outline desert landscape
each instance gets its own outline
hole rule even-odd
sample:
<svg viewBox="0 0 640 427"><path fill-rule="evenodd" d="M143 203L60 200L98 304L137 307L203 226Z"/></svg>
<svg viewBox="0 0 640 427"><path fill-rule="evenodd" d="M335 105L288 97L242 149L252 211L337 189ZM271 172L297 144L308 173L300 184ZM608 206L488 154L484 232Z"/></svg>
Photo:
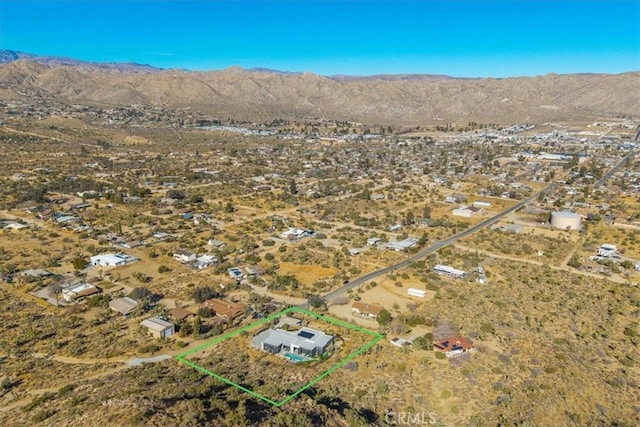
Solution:
<svg viewBox="0 0 640 427"><path fill-rule="evenodd" d="M98 63L0 50L0 276L0 420L8 425L351 426L409 425L472 426L638 425L640 418L639 324L640 308L640 134L639 73L549 75L498 79L418 75L331 76L234 67L220 71L196 72L132 64Z"/></svg>

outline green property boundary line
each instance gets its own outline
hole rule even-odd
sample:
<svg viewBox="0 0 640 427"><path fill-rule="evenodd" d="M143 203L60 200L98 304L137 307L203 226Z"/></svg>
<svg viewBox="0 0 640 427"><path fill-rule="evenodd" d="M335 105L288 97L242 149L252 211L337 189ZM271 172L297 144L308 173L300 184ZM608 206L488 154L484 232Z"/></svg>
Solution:
<svg viewBox="0 0 640 427"><path fill-rule="evenodd" d="M199 371L215 378L227 384L237 388L276 407L281 407L299 395L306 390L319 382L330 374L348 363L384 338L382 334L341 320L326 316L298 307L293 306L226 334L220 336L176 356L175 357L178 361ZM242 333L256 328L275 319L292 312L296 312L308 315L317 319L370 335L373 339L351 353L346 357L331 367L290 395L279 401L275 401L266 397L261 394L249 389L186 359L186 357L192 354L203 350Z"/></svg>

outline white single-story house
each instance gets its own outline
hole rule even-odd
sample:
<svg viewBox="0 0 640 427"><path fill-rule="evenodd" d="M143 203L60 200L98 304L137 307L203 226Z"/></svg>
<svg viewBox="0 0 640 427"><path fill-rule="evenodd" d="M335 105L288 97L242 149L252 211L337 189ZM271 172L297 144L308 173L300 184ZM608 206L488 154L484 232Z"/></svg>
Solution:
<svg viewBox="0 0 640 427"><path fill-rule="evenodd" d="M223 242L219 240L213 239L209 239L207 243L208 245L213 247L220 248L224 247L226 245L225 242Z"/></svg>
<svg viewBox="0 0 640 427"><path fill-rule="evenodd" d="M470 218L483 210L479 208L472 206L471 207L464 205L461 206L453 210L452 214L455 216Z"/></svg>
<svg viewBox="0 0 640 427"><path fill-rule="evenodd" d="M98 266L113 267L120 266L132 263L138 261L138 258L134 256L121 253L114 254L101 254L90 257L90 264L93 266Z"/></svg>
<svg viewBox="0 0 640 427"><path fill-rule="evenodd" d="M443 265L437 265L433 267L433 271L439 274L442 274L451 276L457 278L462 278L466 276L467 272L460 270L454 268L449 266Z"/></svg>
<svg viewBox="0 0 640 427"><path fill-rule="evenodd" d="M401 241L397 241L389 242L384 245L385 248L397 251L400 251L408 249L412 247L418 243L419 239L410 237Z"/></svg>
<svg viewBox="0 0 640 427"><path fill-rule="evenodd" d="M228 269L228 273L231 278L237 280L241 280L244 276L244 275L241 269L236 267L234 267Z"/></svg>
<svg viewBox="0 0 640 427"><path fill-rule="evenodd" d="M69 303L80 300L88 296L97 294L101 292L99 288L91 284L85 283L81 283L73 285L66 288L62 289L62 294L64 301Z"/></svg>
<svg viewBox="0 0 640 427"><path fill-rule="evenodd" d="M381 239L376 237L372 237L372 238L367 239L367 244L368 246L372 246L377 245L380 241L381 243Z"/></svg>
<svg viewBox="0 0 640 427"><path fill-rule="evenodd" d="M209 254L206 254L196 258L194 266L198 269L204 269L209 267L217 263L218 262L217 257L214 256Z"/></svg>
<svg viewBox="0 0 640 427"><path fill-rule="evenodd" d="M420 298L424 298L426 294L426 290L422 290L414 288L409 288L407 292L409 296L419 297Z"/></svg>
<svg viewBox="0 0 640 427"><path fill-rule="evenodd" d="M184 250L177 250L173 255L174 259L179 262L184 263L194 262L196 259L196 254L192 252Z"/></svg>
<svg viewBox="0 0 640 427"><path fill-rule="evenodd" d="M617 246L612 244L603 244L599 247L597 252L599 256L606 257L611 257L616 254L617 250Z"/></svg>
<svg viewBox="0 0 640 427"><path fill-rule="evenodd" d="M489 208L493 205L489 202L483 201L474 201L472 204L473 207L482 208Z"/></svg>

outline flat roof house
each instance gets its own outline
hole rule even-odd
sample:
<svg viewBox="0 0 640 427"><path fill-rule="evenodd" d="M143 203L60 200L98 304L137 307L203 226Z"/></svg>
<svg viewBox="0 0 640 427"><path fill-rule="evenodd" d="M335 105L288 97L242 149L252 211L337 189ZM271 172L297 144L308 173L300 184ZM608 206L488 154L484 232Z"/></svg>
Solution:
<svg viewBox="0 0 640 427"><path fill-rule="evenodd" d="M62 289L62 294L64 301L70 303L76 301L82 300L84 298L101 292L101 290L95 286L91 284L85 283L78 284L72 285L66 288Z"/></svg>
<svg viewBox="0 0 640 427"><path fill-rule="evenodd" d="M171 323L158 317L152 317L142 321L140 324L141 326L146 327L150 335L156 338L168 338L175 333L175 326Z"/></svg>
<svg viewBox="0 0 640 427"><path fill-rule="evenodd" d="M433 271L439 274L448 275L457 278L464 278L467 274L465 271L456 269L450 266L442 265L437 264L439 265L437 265L433 267Z"/></svg>
<svg viewBox="0 0 640 427"><path fill-rule="evenodd" d="M115 254L101 254L90 257L90 264L93 266L105 266L114 267L124 265L135 262L139 259L135 256L119 253Z"/></svg>
<svg viewBox="0 0 640 427"><path fill-rule="evenodd" d="M122 298L117 298L109 302L110 309L127 317L134 311L138 304L138 302L128 297L124 297Z"/></svg>
<svg viewBox="0 0 640 427"><path fill-rule="evenodd" d="M255 336L253 340L253 345L262 350L274 354L287 353L291 353L308 357L317 357L327 352L333 343L333 336L328 335L321 331L307 327L304 327L299 330L292 332L279 329L268 329Z"/></svg>
<svg viewBox="0 0 640 427"><path fill-rule="evenodd" d="M196 254L192 252L184 250L177 250L173 255L174 259L179 262L183 263L187 263L192 262L196 260Z"/></svg>

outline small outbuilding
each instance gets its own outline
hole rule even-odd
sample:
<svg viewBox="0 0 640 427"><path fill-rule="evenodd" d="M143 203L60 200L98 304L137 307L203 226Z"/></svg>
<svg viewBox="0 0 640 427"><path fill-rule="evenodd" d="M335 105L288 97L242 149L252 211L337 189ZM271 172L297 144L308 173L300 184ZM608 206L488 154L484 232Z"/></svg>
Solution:
<svg viewBox="0 0 640 427"><path fill-rule="evenodd" d="M175 328L174 324L158 317L152 317L142 321L140 325L146 328L151 336L158 338L168 338L175 333Z"/></svg>
<svg viewBox="0 0 640 427"><path fill-rule="evenodd" d="M127 317L135 310L138 305L137 301L129 297L124 297L122 298L117 298L109 302L109 306L111 310L123 315Z"/></svg>

